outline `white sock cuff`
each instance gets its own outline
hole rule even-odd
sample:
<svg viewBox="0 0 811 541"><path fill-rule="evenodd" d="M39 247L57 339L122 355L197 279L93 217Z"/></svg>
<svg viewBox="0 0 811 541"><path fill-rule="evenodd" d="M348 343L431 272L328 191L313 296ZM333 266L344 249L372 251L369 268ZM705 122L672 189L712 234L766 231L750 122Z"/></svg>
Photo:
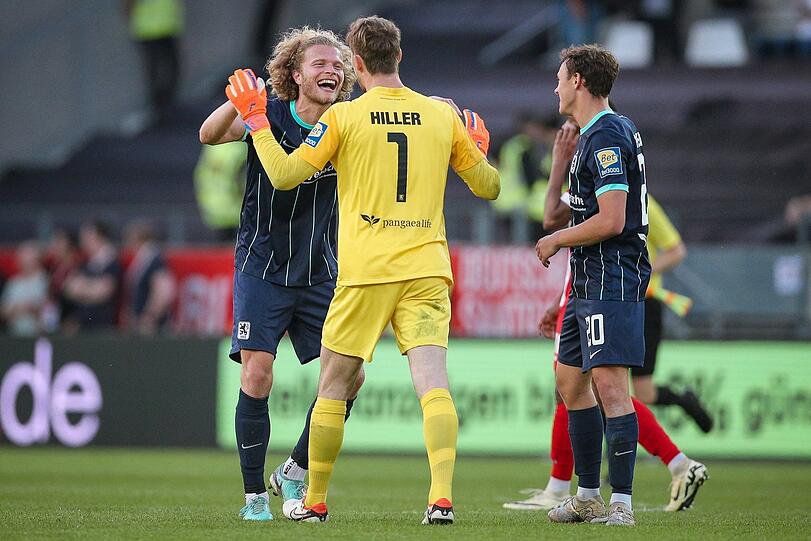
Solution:
<svg viewBox="0 0 811 541"><path fill-rule="evenodd" d="M269 496L267 491L266 491L262 493L245 493L245 497L246 505L252 499L257 496L261 496L265 498L267 500L269 500Z"/></svg>
<svg viewBox="0 0 811 541"><path fill-rule="evenodd" d="M561 492L565 491L568 493L570 489L571 480L564 480L560 479L550 476L547 484L546 489L553 492Z"/></svg>
<svg viewBox="0 0 811 541"><path fill-rule="evenodd" d="M679 452L667 465L667 466L672 475L675 475L685 468L688 462L687 456L683 452Z"/></svg>
<svg viewBox="0 0 811 541"><path fill-rule="evenodd" d="M586 488L578 486L576 495L578 499L582 500L586 500L595 498L600 496L600 492L599 488Z"/></svg>
<svg viewBox="0 0 811 541"><path fill-rule="evenodd" d="M618 502L624 503L626 505L630 508L632 508L632 502L631 504L632 499L631 495L627 494L619 493L612 493L609 505Z"/></svg>
<svg viewBox="0 0 811 541"><path fill-rule="evenodd" d="M291 457L287 459L282 467L282 474L289 479L297 481L304 481L305 477L307 473L307 470L298 465Z"/></svg>

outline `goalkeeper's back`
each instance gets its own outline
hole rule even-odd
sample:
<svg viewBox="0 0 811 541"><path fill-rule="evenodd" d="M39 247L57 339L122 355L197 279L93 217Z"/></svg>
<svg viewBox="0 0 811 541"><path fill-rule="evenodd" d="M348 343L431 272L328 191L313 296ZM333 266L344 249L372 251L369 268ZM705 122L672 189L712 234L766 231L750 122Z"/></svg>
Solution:
<svg viewBox="0 0 811 541"><path fill-rule="evenodd" d="M444 195L449 165L459 172L468 171L484 159L453 109L445 103L431 99L405 87L396 88L376 86L354 101L336 104L326 112L299 150L300 156L316 167L330 159L338 174L339 230L339 284L348 285L396 281L427 276L442 276L451 279L443 215ZM480 196L491 197L496 186L470 185Z"/></svg>

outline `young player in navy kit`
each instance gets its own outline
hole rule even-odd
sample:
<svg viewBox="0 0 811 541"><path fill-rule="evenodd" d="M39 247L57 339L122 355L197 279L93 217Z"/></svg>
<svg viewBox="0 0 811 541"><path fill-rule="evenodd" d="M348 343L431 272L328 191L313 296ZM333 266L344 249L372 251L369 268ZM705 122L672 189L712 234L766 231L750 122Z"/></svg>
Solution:
<svg viewBox="0 0 811 541"><path fill-rule="evenodd" d="M672 441L651 410L636 395L632 400L639 424L639 444L652 455L660 459L672 475L670 499L664 510L674 512L692 508L697 492L709 477L706 466L690 458ZM548 481L545 489L530 489L531 496L527 499L504 502L503 508L532 511L548 510L559 505L570 496L570 481L575 468L568 428L568 416L564 402L557 397L550 444L550 457L552 464ZM545 204L544 230L554 231L568 226L571 220L571 209L568 203L569 194L560 195L578 142L580 129L570 117L559 130L554 144L551 171ZM649 256L653 264L652 247L664 247L662 265L668 265L676 259L672 252L680 239L661 208L649 194L648 211L650 220L648 238ZM559 301L545 311L539 323L540 334L555 341L554 364L557 364L559 340L566 308L570 301L571 269L568 269ZM646 298L645 369L656 351L656 344L651 348L649 304L656 274L652 264L652 276ZM641 386L637 372L640 368L631 369L634 392L638 394Z"/></svg>
<svg viewBox="0 0 811 541"><path fill-rule="evenodd" d="M206 119L200 130L200 142L214 144L243 140L249 145L246 194L243 203L235 254L234 308L231 358L241 363L241 388L237 405L235 423L246 502L239 514L246 520L272 520L264 478L264 465L271 427L268 409L268 400L272 385L272 369L280 339L287 332L301 364L319 357L323 323L333 295L337 273L337 177L331 163L293 190L283 191L274 188L263 169L244 124L231 103L227 101ZM348 47L332 32L305 28L291 31L281 38L267 64L271 85L276 96L268 100L267 109L275 138L288 153L297 148L307 136L320 116L335 102L348 99L355 80ZM304 479L308 466L308 447L311 407L300 438L288 460L272 473L270 483L275 492L286 500L304 497ZM351 396L355 397L364 380L360 371ZM348 418L353 398L345 404Z"/></svg>
<svg viewBox="0 0 811 541"><path fill-rule="evenodd" d="M651 273L646 248L647 224L647 192L642 139L632 121L611 111L607 100L620 66L610 52L593 44L564 49L555 92L560 97L560 114L572 116L582 128L569 173L569 200L572 210L572 226L538 240L536 252L544 267L563 246L572 248L570 258L573 286L562 328L556 372L557 387L568 409L570 435L578 480L577 494L549 512L552 522L603 522L609 525L634 525L631 501L632 485L639 426L628 388L628 367L644 365L644 296ZM591 385L596 385L606 417L605 434L608 443L609 479L613 491L607 512L599 491L603 432L603 418Z"/></svg>

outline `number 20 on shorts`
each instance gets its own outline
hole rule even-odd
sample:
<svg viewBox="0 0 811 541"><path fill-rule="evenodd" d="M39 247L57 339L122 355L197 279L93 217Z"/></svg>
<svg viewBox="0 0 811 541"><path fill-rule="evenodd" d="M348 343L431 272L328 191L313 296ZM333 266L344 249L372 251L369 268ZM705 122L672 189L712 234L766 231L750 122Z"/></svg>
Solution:
<svg viewBox="0 0 811 541"><path fill-rule="evenodd" d="M601 345L605 343L603 314L594 314L585 317L587 339L588 343L588 347Z"/></svg>

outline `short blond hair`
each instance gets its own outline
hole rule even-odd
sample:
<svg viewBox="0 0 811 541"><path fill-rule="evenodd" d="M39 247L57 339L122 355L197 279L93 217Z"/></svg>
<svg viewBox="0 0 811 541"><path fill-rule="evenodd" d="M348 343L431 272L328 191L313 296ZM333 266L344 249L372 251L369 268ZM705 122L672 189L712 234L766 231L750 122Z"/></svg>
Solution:
<svg viewBox="0 0 811 541"><path fill-rule="evenodd" d="M273 91L281 100L290 101L298 99L299 89L293 77L293 71L300 70L305 51L310 47L316 45L328 45L337 49L344 65L344 79L343 84L339 91L337 101L344 101L349 99L353 87L356 80L356 76L352 67L352 54L348 46L334 33L328 30L305 26L285 32L281 38L267 62L265 68L270 77L269 81Z"/></svg>
<svg viewBox="0 0 811 541"><path fill-rule="evenodd" d="M370 74L392 74L398 71L398 59L400 52L400 41L401 37L399 28L391 21L377 16L356 19L349 27L346 39L353 52L362 58Z"/></svg>

